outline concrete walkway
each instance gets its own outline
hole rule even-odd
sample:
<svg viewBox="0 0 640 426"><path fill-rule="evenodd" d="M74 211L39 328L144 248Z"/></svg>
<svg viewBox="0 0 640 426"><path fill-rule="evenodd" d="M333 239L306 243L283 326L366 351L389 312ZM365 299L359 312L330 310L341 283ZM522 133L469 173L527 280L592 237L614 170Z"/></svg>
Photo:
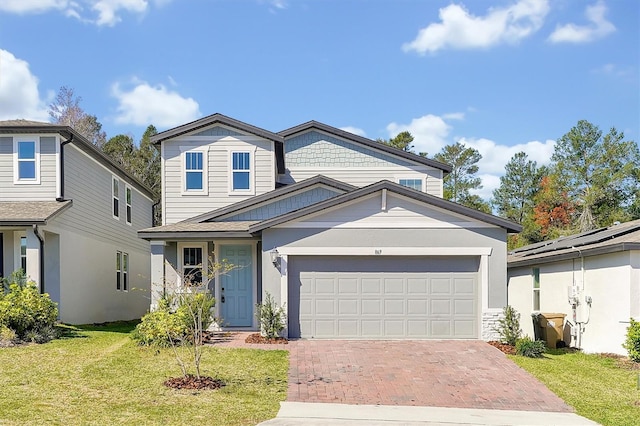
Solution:
<svg viewBox="0 0 640 426"><path fill-rule="evenodd" d="M478 425L499 426L514 425L543 426L556 425L560 426L583 425L597 425L597 423L572 413L529 411L495 410L431 407L400 406L354 405L286 402L282 402L280 411L275 419L269 420L259 424L267 426L292 426L297 425L322 426L326 425L377 426L408 425Z"/></svg>

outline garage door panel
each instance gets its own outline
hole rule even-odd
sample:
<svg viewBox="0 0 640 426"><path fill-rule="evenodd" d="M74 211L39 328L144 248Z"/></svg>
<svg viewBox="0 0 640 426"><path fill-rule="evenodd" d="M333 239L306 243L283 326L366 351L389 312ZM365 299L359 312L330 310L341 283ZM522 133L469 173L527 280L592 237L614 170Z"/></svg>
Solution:
<svg viewBox="0 0 640 426"><path fill-rule="evenodd" d="M452 268L453 272L446 272L442 265L430 258L421 263L412 258L403 270L405 259L373 257L349 257L345 258L292 256L289 260L289 304L289 329L291 337L322 338L476 338L478 331L478 263L476 259L464 259L459 266L449 259L442 264Z"/></svg>
<svg viewBox="0 0 640 426"><path fill-rule="evenodd" d="M361 299L361 315L382 315L382 305L383 301L379 299Z"/></svg>

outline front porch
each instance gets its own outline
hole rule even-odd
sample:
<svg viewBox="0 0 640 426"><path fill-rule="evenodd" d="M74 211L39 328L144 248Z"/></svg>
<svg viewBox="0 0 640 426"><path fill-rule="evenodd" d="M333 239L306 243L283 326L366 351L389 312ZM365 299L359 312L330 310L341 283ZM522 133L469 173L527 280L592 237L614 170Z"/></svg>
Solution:
<svg viewBox="0 0 640 426"><path fill-rule="evenodd" d="M203 240L187 239L151 240L151 309L155 309L163 295L179 291L187 285L210 292L216 300L214 315L218 328L224 330L257 330L259 326L255 313L255 305L261 301L261 241L255 238L218 238Z"/></svg>

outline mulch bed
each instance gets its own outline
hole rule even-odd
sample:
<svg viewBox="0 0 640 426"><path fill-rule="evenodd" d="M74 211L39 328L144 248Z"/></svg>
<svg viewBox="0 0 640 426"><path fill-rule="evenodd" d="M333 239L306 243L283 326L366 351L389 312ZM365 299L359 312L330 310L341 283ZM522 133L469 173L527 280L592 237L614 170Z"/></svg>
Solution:
<svg viewBox="0 0 640 426"><path fill-rule="evenodd" d="M203 390L213 390L218 389L226 385L222 380L213 378L206 376L202 376L198 379L194 374L181 377L167 379L163 384L168 387L174 389Z"/></svg>
<svg viewBox="0 0 640 426"><path fill-rule="evenodd" d="M282 337L272 338L267 338L263 336L262 337L259 333L250 334L245 340L245 343L262 344L288 344L288 340Z"/></svg>
<svg viewBox="0 0 640 426"><path fill-rule="evenodd" d="M498 341L488 341L487 343L495 347L504 353L510 355L514 355L516 354L516 350L515 346L504 344Z"/></svg>

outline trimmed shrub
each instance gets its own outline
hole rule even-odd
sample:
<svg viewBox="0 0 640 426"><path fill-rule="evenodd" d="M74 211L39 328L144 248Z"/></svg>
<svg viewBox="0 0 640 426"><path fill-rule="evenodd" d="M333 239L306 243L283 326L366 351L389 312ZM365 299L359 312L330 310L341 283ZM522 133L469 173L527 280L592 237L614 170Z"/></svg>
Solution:
<svg viewBox="0 0 640 426"><path fill-rule="evenodd" d="M630 359L635 362L640 362L640 322L636 321L631 317L629 327L627 327L626 339L622 346L627 350Z"/></svg>
<svg viewBox="0 0 640 426"><path fill-rule="evenodd" d="M265 337L272 339L279 337L286 325L286 315L284 306L278 306L275 302L271 294L267 292L264 302L256 305L256 315L260 324L261 334Z"/></svg>
<svg viewBox="0 0 640 426"><path fill-rule="evenodd" d="M522 356L533 358L541 358L546 351L546 346L545 342L540 340L536 341L532 340L529 336L517 340L516 345L516 354Z"/></svg>
<svg viewBox="0 0 640 426"><path fill-rule="evenodd" d="M498 326L495 330L500 334L500 342L511 346L515 346L522 333L520 326L520 314L512 306L508 305L503 309L503 318L498 321Z"/></svg>
<svg viewBox="0 0 640 426"><path fill-rule="evenodd" d="M48 294L41 294L33 282L22 283L19 281L13 281L9 286L9 292L4 295L0 295L0 326L4 326L13 330L18 337L22 339L26 337L27 332L43 330L48 327L52 328L57 319L58 313L57 304L51 300Z"/></svg>
<svg viewBox="0 0 640 426"><path fill-rule="evenodd" d="M214 320L209 311L215 306L215 299L208 293L186 293L173 299L166 297L160 300L158 308L142 317L141 321L136 327L132 335L133 339L141 345L167 347L179 342L184 343L192 338L196 324L196 316L201 316L201 330L206 330Z"/></svg>

